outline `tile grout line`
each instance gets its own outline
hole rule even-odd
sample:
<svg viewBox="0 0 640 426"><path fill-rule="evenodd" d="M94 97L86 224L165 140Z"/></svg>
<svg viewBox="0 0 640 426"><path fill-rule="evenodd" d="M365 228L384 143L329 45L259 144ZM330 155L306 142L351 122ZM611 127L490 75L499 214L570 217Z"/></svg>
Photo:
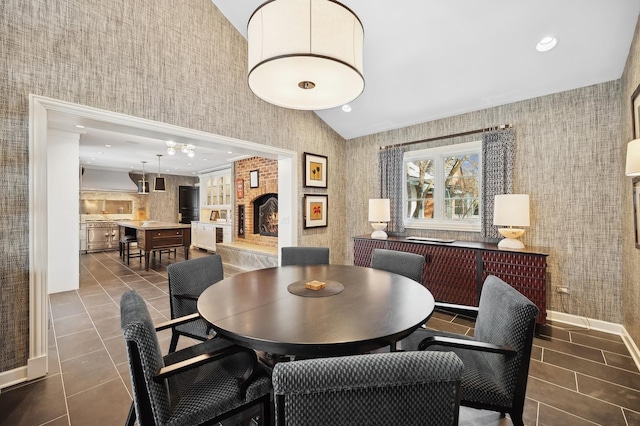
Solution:
<svg viewBox="0 0 640 426"><path fill-rule="evenodd" d="M54 339L56 344L55 348L57 355L58 366L59 370L63 394L63 398L65 406L66 414L69 426L71 425L71 418L67 398L67 394L65 384L64 376L61 363L62 363L60 356L58 341L58 337L56 331L55 321L51 317L51 325L53 329ZM51 303L49 295L49 306ZM78 294L76 290L76 293L79 299L79 294Z"/></svg>
<svg viewBox="0 0 640 426"><path fill-rule="evenodd" d="M549 404L547 404L543 402L539 402L539 405L544 405L553 409L564 413L572 417L574 417L594 425L597 426L603 426L600 424L592 421L583 417L579 416L567 411L560 409ZM541 426L545 426L543 425L538 425Z"/></svg>
<svg viewBox="0 0 640 426"><path fill-rule="evenodd" d="M125 390L131 399L133 399L131 394L123 379L111 354L106 346L103 338L98 331L93 318L89 313L83 299L80 298L82 303L89 318L93 326L94 330L98 336L105 352L109 358L116 373ZM112 381L117 379L112 379L99 384L99 385L94 386L70 396L75 396L94 388L98 386L101 386ZM100 281L96 279L96 280L101 287L106 292ZM102 266L106 268L106 267L100 260L96 259ZM95 280L95 275L89 271L94 278ZM71 422L70 415L69 413L69 419ZM109 297L113 300L110 294ZM118 279L120 278L116 276Z"/></svg>
<svg viewBox="0 0 640 426"><path fill-rule="evenodd" d="M533 378L540 381L560 388L580 395L587 398L622 409L622 408L626 408L619 404L610 402L584 393L578 392L577 387L575 391L566 387L557 384L540 378L531 376ZM559 408L553 406L549 404L544 404L557 409ZM537 401L542 404L542 401ZM636 412L631 409L628 410ZM531 399L535 401L532 397ZM563 411L565 410L560 410Z"/></svg>

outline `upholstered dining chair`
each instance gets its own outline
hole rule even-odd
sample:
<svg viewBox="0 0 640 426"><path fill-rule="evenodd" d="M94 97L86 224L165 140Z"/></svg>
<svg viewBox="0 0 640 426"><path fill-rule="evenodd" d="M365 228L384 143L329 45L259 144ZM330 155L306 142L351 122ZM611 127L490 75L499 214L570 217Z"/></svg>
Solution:
<svg viewBox="0 0 640 426"><path fill-rule="evenodd" d="M325 247L282 247L281 252L281 266L296 265L329 264L329 248Z"/></svg>
<svg viewBox="0 0 640 426"><path fill-rule="evenodd" d="M473 337L459 335L419 328L406 339L400 341L400 349L405 350L434 350L453 351L461 358L465 366L461 386L461 405L477 408L498 411L503 415L508 412L514 425L523 425L522 415L524 404L535 324L539 309L522 294L496 276L488 276L483 284L478 308L436 303L437 308L454 308L457 312L466 311L471 315L477 313Z"/></svg>
<svg viewBox="0 0 640 426"><path fill-rule="evenodd" d="M275 364L272 376L276 414L276 424L280 426L360 424L375 425L410 425L414 424L440 426L458 424L460 382L463 366L459 358L451 352L396 352L328 358L320 358Z"/></svg>
<svg viewBox="0 0 640 426"><path fill-rule="evenodd" d="M162 357L156 332L182 320L176 319L155 328L145 302L135 291L123 293L121 300L121 326L125 341L133 392L133 405L125 424L132 426L137 419L139 425L186 425L213 424L249 410L247 416L254 416L254 406L260 405L260 424L270 424L271 418L270 398L271 390L270 380L259 365L254 351L240 347L222 339L212 339Z"/></svg>
<svg viewBox="0 0 640 426"><path fill-rule="evenodd" d="M370 266L373 268L399 274L418 282L422 284L422 278L425 261L425 257L421 255L413 253L392 250L382 249L373 249L372 253Z"/></svg>
<svg viewBox="0 0 640 426"><path fill-rule="evenodd" d="M167 266L168 282L170 298L171 319L181 317L197 312L197 300L201 293L211 285L223 279L224 275L222 260L220 255L211 255L171 264ZM199 318L193 321L187 322L173 327L169 351L170 353L176 350L179 337L184 336L203 341L209 339L209 328L203 319Z"/></svg>

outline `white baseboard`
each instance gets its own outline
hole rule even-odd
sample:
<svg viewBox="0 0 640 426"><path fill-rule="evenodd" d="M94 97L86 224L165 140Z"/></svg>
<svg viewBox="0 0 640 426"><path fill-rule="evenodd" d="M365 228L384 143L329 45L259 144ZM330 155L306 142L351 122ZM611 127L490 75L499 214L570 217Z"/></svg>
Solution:
<svg viewBox="0 0 640 426"><path fill-rule="evenodd" d="M574 315L555 311L547 311L547 319L553 321L576 326L589 328L590 329L607 333L621 336L635 363L640 371L640 350L623 325Z"/></svg>
<svg viewBox="0 0 640 426"><path fill-rule="evenodd" d="M24 366L18 368L0 373L0 390L4 388L18 384L27 381L28 371L28 366Z"/></svg>

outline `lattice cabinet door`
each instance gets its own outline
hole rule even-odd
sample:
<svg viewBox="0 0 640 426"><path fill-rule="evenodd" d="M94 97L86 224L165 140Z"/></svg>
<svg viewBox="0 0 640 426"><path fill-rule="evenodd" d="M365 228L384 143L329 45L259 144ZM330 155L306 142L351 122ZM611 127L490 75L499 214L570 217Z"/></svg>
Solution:
<svg viewBox="0 0 640 426"><path fill-rule="evenodd" d="M360 266L369 267L371 263L371 258L373 249L383 249L387 248L387 243L383 240L366 239L362 238L355 238L354 241L354 266Z"/></svg>
<svg viewBox="0 0 640 426"><path fill-rule="evenodd" d="M533 254L498 251L482 251L482 282L489 275L495 275L515 288L534 303L539 309L538 323L543 324L546 322L546 256Z"/></svg>

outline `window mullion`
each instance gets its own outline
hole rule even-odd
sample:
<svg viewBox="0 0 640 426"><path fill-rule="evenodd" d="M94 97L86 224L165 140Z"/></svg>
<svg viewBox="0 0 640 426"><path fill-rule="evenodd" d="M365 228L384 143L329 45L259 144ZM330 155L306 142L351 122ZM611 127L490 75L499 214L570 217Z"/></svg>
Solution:
<svg viewBox="0 0 640 426"><path fill-rule="evenodd" d="M444 173L444 162L441 154L434 157L435 168L434 187L434 203L435 201L434 219L438 221L442 221L444 217L444 178L443 180Z"/></svg>

